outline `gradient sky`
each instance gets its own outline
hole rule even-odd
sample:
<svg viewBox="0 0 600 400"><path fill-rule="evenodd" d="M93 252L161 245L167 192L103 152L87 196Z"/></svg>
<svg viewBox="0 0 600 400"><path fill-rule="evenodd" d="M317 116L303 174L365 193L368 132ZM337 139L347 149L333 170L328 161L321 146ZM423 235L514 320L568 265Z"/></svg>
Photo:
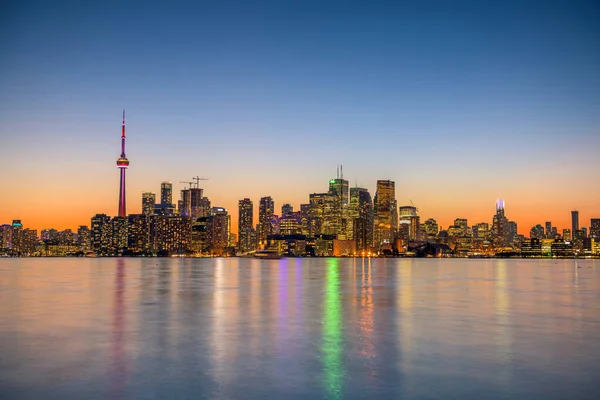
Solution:
<svg viewBox="0 0 600 400"><path fill-rule="evenodd" d="M345 178L375 192L376 179L394 179L399 206L415 202L423 220L432 217L446 228L457 217L468 218L470 224L491 220L497 198L504 198L508 217L518 222L519 232L527 235L532 225L551 221L560 228L570 227L570 210L578 208L582 227L600 213L600 7L595 1L402 2L220 1L185 3L174 2L10 1L0 15L0 224L20 217L26 227L65 229L88 223L94 213L117 214L119 137L121 109L127 109L128 173L128 213L140 212L142 191L159 192L161 180L173 181L176 194L196 174L211 179L202 184L213 205L227 207L237 228L237 200L249 196L257 207L260 196L273 195L278 214L283 203L308 203L308 193L325 191L339 164L344 164Z"/></svg>

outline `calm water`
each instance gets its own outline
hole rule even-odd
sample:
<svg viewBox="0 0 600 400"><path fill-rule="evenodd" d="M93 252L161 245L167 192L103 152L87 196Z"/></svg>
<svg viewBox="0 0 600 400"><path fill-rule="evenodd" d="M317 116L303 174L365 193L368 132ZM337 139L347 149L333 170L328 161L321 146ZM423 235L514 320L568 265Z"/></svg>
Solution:
<svg viewBox="0 0 600 400"><path fill-rule="evenodd" d="M600 399L600 262L565 260L287 259L277 260L230 259L0 259L0 398L75 398L151 398L265 399L376 398Z"/></svg>

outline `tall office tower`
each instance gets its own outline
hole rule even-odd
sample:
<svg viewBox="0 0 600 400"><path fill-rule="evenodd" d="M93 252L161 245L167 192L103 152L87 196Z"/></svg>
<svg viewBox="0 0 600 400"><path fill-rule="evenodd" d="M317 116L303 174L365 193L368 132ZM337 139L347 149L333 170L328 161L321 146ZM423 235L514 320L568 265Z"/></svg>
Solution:
<svg viewBox="0 0 600 400"><path fill-rule="evenodd" d="M128 240L128 217L121 217L117 216L112 219L112 247L116 255L117 254L123 254L127 248Z"/></svg>
<svg viewBox="0 0 600 400"><path fill-rule="evenodd" d="M302 234L306 236L310 236L309 222L310 218L310 204L301 204L300 206L301 224L301 230Z"/></svg>
<svg viewBox="0 0 600 400"><path fill-rule="evenodd" d="M349 191L349 185L347 180L343 179L343 172L338 171L338 175L336 178L329 181L329 194L331 195L332 207L332 234L336 234L338 239L343 240L348 239L348 221Z"/></svg>
<svg viewBox="0 0 600 400"><path fill-rule="evenodd" d="M309 224L310 236L321 235L319 234L336 235L336 226L335 199L330 193L314 193L309 195L310 212L309 219Z"/></svg>
<svg viewBox="0 0 600 400"><path fill-rule="evenodd" d="M281 214L282 217L293 212L293 206L289 204L285 203L287 204L282 205Z"/></svg>
<svg viewBox="0 0 600 400"><path fill-rule="evenodd" d="M22 235L23 227L21 220L12 220L12 253L19 255L22 253L23 237Z"/></svg>
<svg viewBox="0 0 600 400"><path fill-rule="evenodd" d="M179 215L182 216L191 216L191 190L189 189L184 189L180 191L181 195L181 205L179 211Z"/></svg>
<svg viewBox="0 0 600 400"><path fill-rule="evenodd" d="M128 230L127 249L135 254L138 254L148 252L151 248L151 235L150 222L152 217L145 214L130 214L128 217Z"/></svg>
<svg viewBox="0 0 600 400"><path fill-rule="evenodd" d="M79 246L80 250L81 251L85 251L83 252L90 250L91 237L90 236L90 231L89 227L85 225L82 225L78 227L77 234L77 245Z"/></svg>
<svg viewBox="0 0 600 400"><path fill-rule="evenodd" d="M600 242L600 218L592 218L590 224L590 229L589 234L590 238L599 239Z"/></svg>
<svg viewBox="0 0 600 400"><path fill-rule="evenodd" d="M22 234L22 248L21 255L33 255L35 252L39 241L37 235L37 230L23 229Z"/></svg>
<svg viewBox="0 0 600 400"><path fill-rule="evenodd" d="M454 226L459 228L461 236L471 236L469 227L467 219L461 218L457 218L454 222Z"/></svg>
<svg viewBox="0 0 600 400"><path fill-rule="evenodd" d="M552 223L550 222L545 222L545 238L550 239L554 239L552 232Z"/></svg>
<svg viewBox="0 0 600 400"><path fill-rule="evenodd" d="M161 204L164 205L171 205L173 204L172 199L172 184L171 182L163 181L161 184Z"/></svg>
<svg viewBox="0 0 600 400"><path fill-rule="evenodd" d="M394 238L394 227L397 227L397 222L393 221L396 214L395 187L395 182L388 180L377 180L377 190L374 203L374 246L378 248L385 242L390 243Z"/></svg>
<svg viewBox="0 0 600 400"><path fill-rule="evenodd" d="M360 238L363 247L362 250L372 247L373 235L373 205L370 193L364 188L355 187L350 189L350 200L348 208L348 226L349 228L348 237L355 240L358 247L359 239L355 234L354 229L355 226L354 221L358 218L364 219L357 225L361 230L360 235L364 235Z"/></svg>
<svg viewBox="0 0 600 400"><path fill-rule="evenodd" d="M479 223L474 226L473 227L473 237L477 239L488 240L490 236L489 225L488 223Z"/></svg>
<svg viewBox="0 0 600 400"><path fill-rule="evenodd" d="M581 229L579 227L579 213L576 209L571 212L572 216L572 229L573 235L577 230Z"/></svg>
<svg viewBox="0 0 600 400"><path fill-rule="evenodd" d="M251 240L251 236L253 229L253 204L251 200L247 198L239 200L239 208L238 231L238 247L241 253L246 253L255 249Z"/></svg>
<svg viewBox="0 0 600 400"><path fill-rule="evenodd" d="M259 204L259 211L258 234L258 241L261 246L265 244L267 240L268 235L272 234L270 227L271 226L270 221L271 216L274 214L274 201L270 196L266 196L261 198Z"/></svg>
<svg viewBox="0 0 600 400"><path fill-rule="evenodd" d="M538 224L531 228L530 233L530 238L533 239L544 239L546 234L545 234L543 225ZM546 228L548 228L547 223L546 224Z"/></svg>
<svg viewBox="0 0 600 400"><path fill-rule="evenodd" d="M437 222L435 219L429 218L431 219L426 220L424 224L424 226L425 232L428 237L436 237L439 231L439 227Z"/></svg>
<svg viewBox="0 0 600 400"><path fill-rule="evenodd" d="M569 242L572 241L572 237L571 230L569 229L563 229L562 233L563 239L565 242Z"/></svg>
<svg viewBox="0 0 600 400"><path fill-rule="evenodd" d="M207 246L213 254L222 254L224 250L229 246L230 226L230 217L228 214L226 209L221 207L213 207L210 212L210 216L208 217L206 231L206 244Z"/></svg>
<svg viewBox="0 0 600 400"><path fill-rule="evenodd" d="M120 156L117 161L117 166L120 171L120 187L119 196L118 217L126 217L126 184L125 175L130 163L126 157L125 150L125 110L123 110L122 126L121 143L121 152Z"/></svg>
<svg viewBox="0 0 600 400"><path fill-rule="evenodd" d="M417 214L417 208L413 206L400 206L399 209L399 221L402 227L401 232L404 232L404 236L409 236L404 238L412 241L416 240L419 234L420 220Z"/></svg>
<svg viewBox="0 0 600 400"><path fill-rule="evenodd" d="M301 234L302 228L302 218L299 212L289 212L282 216L279 220L279 227L281 235L290 235Z"/></svg>
<svg viewBox="0 0 600 400"><path fill-rule="evenodd" d="M0 225L0 251L8 252L8 251L12 249L12 226L8 224L2 224L4 225Z"/></svg>
<svg viewBox="0 0 600 400"><path fill-rule="evenodd" d="M202 213L202 208L203 188L190 188L191 196L191 204L190 208L192 220L195 221L196 219L204 216Z"/></svg>
<svg viewBox="0 0 600 400"><path fill-rule="evenodd" d="M152 216L154 213L154 208L156 204L156 197L155 193L151 192L143 192L142 195L142 213L147 216Z"/></svg>
<svg viewBox="0 0 600 400"><path fill-rule="evenodd" d="M198 211L199 217L209 217L211 214L211 203L208 197L202 197L199 204Z"/></svg>
<svg viewBox="0 0 600 400"><path fill-rule="evenodd" d="M502 199L498 199L496 205L496 213L493 218L492 229L492 237L493 243L495 248L501 248L509 246L509 233L508 220L505 215L504 202Z"/></svg>
<svg viewBox="0 0 600 400"><path fill-rule="evenodd" d="M105 214L96 214L91 220L91 247L93 251L99 255L107 255L111 252L112 244L112 226L110 217Z"/></svg>

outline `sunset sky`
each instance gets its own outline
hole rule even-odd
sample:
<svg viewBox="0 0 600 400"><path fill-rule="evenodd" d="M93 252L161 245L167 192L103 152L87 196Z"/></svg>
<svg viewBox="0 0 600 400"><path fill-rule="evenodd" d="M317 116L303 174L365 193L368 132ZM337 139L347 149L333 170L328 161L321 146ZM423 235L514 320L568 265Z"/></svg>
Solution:
<svg viewBox="0 0 600 400"><path fill-rule="evenodd" d="M422 220L433 217L446 229L456 217L467 218L469 223L491 222L497 197L505 200L507 217L518 222L519 233L527 235L533 225L550 221L561 229L570 227L570 210L579 209L581 227L600 214L600 7L594 1L413 2L221 1L185 3L167 2L52 2L10 1L0 15L0 224L21 218L25 227L65 229L88 223L95 213L117 214L119 175L115 163L120 153L120 112L127 110L127 155L131 163L127 176L128 213L140 212L142 191L159 192L161 180L174 182L174 197L194 175L211 179L201 184L213 205L226 207L232 215L233 231L237 230L237 200L247 197L253 199L256 213L260 197L271 195L279 214L282 203L307 204L309 193L326 191L339 163L344 165L344 178L375 193L376 179L395 180L398 205L416 204Z"/></svg>

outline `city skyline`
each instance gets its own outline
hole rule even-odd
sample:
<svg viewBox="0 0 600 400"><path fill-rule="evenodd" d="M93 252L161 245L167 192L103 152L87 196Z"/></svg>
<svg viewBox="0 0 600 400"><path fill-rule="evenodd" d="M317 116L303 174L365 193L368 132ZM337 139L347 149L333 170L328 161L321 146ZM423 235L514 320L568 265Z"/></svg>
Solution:
<svg viewBox="0 0 600 400"><path fill-rule="evenodd" d="M552 2L541 10L532 4L474 5L430 11L419 5L369 8L347 3L342 11L332 4L261 7L204 5L185 14L142 4L117 8L88 4L73 8L59 2L50 6L22 2L8 6L0 28L13 40L2 42L0 50L7 61L0 68L0 136L4 153L0 160L0 184L10 194L0 197L0 223L19 219L31 229L74 229L99 212L117 216L116 123L122 108L128 109L128 154L135 162L127 172L127 213L141 213L142 192L158 193L161 181L172 181L175 202L184 185L177 183L198 175L212 179L202 185L212 204L224 207L231 213L233 232L237 226L237 201L249 197L257 207L260 197L272 196L277 211L286 202L298 210L310 193L326 192L328 180L335 178L334 165L343 164L351 188L356 182L374 195L377 180L394 180L398 206L417 204L421 218L435 218L442 227L450 226L456 218L467 218L470 223L490 222L496 198L505 199L510 218L518 223L518 232L527 236L531 227L549 221L561 228L570 228L570 211L578 209L582 226L599 213L600 189L592 183L600 167L600 119L596 111L600 96L597 9L584 2Z"/></svg>

